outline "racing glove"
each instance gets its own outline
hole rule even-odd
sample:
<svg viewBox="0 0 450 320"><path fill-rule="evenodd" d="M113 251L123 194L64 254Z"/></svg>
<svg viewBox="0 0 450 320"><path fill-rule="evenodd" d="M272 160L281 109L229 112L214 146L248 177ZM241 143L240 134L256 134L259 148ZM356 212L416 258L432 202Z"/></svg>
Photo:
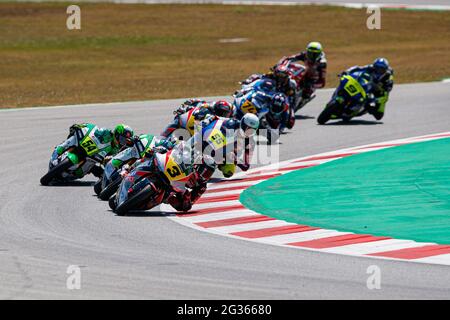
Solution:
<svg viewBox="0 0 450 320"><path fill-rule="evenodd" d="M56 152L58 156L62 155L64 153L65 149L65 148L61 146L57 146L59 147L56 147Z"/></svg>

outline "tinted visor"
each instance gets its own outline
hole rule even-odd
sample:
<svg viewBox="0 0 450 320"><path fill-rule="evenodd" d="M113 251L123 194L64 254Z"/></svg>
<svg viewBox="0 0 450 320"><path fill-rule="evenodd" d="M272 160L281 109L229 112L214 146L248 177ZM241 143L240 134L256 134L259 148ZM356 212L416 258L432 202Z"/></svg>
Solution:
<svg viewBox="0 0 450 320"><path fill-rule="evenodd" d="M282 103L279 101L273 104L271 108L271 112L276 115L277 115L281 114L284 110L284 103Z"/></svg>
<svg viewBox="0 0 450 320"><path fill-rule="evenodd" d="M217 116L222 117L230 117L231 115L231 109L226 106L222 105L218 105L220 106L217 106L215 112Z"/></svg>
<svg viewBox="0 0 450 320"><path fill-rule="evenodd" d="M320 55L320 52L316 51L318 52L311 51L307 51L307 56L310 60L315 61L317 60Z"/></svg>
<svg viewBox="0 0 450 320"><path fill-rule="evenodd" d="M119 145L122 146L128 145L132 145L131 137L126 137L125 135L117 134L116 135L116 139Z"/></svg>
<svg viewBox="0 0 450 320"><path fill-rule="evenodd" d="M379 66L375 65L374 67L375 71L377 74L378 75L383 75L387 70L387 68L383 66Z"/></svg>

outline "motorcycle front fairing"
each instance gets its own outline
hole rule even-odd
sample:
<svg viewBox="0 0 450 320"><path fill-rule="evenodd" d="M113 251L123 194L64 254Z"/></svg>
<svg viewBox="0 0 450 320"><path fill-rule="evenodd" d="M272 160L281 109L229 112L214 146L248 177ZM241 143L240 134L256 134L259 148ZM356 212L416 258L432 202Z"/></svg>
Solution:
<svg viewBox="0 0 450 320"><path fill-rule="evenodd" d="M106 188L112 181L116 179L120 176L119 172L120 168L116 168L112 165L112 161L109 161L105 166L104 173L102 177L102 184L101 182L102 189Z"/></svg>
<svg viewBox="0 0 450 320"><path fill-rule="evenodd" d="M344 114L348 117L353 117L357 115L361 110L364 106L366 98L366 94L365 87L362 86L360 82L362 78L360 78L360 74L353 74L341 77L340 82L332 97L332 100L338 101L342 108L340 113ZM335 118L339 115L336 115L332 118Z"/></svg>
<svg viewBox="0 0 450 320"><path fill-rule="evenodd" d="M123 179L120 185L118 195L117 202L117 206L121 205L124 202L133 195L143 189L147 185L151 183L147 178L149 174L153 172L154 168L152 159L148 159L137 166L127 175Z"/></svg>

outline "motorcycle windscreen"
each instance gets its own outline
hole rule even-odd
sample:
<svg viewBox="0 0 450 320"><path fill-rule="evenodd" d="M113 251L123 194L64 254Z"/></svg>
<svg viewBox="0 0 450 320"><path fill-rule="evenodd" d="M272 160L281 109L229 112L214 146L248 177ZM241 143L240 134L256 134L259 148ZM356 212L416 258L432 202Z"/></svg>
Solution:
<svg viewBox="0 0 450 320"><path fill-rule="evenodd" d="M104 171L103 180L105 181L109 181L112 175L116 170L116 168L112 165L112 161L109 161L106 165Z"/></svg>
<svg viewBox="0 0 450 320"><path fill-rule="evenodd" d="M129 198L129 191L130 189L133 185L137 177L137 171L135 170L123 179L120 185L119 194L118 192L117 206L121 205L124 202Z"/></svg>

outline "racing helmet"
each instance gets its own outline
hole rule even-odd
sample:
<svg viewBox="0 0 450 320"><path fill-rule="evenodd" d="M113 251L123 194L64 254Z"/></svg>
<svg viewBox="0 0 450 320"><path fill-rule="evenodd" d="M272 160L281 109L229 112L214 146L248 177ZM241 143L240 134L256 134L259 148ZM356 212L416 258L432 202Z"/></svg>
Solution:
<svg viewBox="0 0 450 320"><path fill-rule="evenodd" d="M307 58L314 62L318 60L321 55L323 51L322 46L319 42L311 42L307 45L306 50L306 54Z"/></svg>
<svg viewBox="0 0 450 320"><path fill-rule="evenodd" d="M250 113L246 113L242 118L240 122L240 129L242 134L246 137L250 137L256 134L256 131L259 127L259 118L254 114Z"/></svg>
<svg viewBox="0 0 450 320"><path fill-rule="evenodd" d="M277 116L281 114L286 108L287 100L286 101L286 96L280 93L276 93L272 98L272 102L270 106L270 109L271 113Z"/></svg>
<svg viewBox="0 0 450 320"><path fill-rule="evenodd" d="M376 59L375 59L372 65L373 65L375 72L376 77L379 78L380 78L388 71L389 67L389 63L387 59L383 58L378 58Z"/></svg>
<svg viewBox="0 0 450 320"><path fill-rule="evenodd" d="M225 178L228 178L234 175L236 169L236 165L233 163L229 164L225 163L226 164L220 164L219 163L218 168L222 173Z"/></svg>
<svg viewBox="0 0 450 320"><path fill-rule="evenodd" d="M214 102L213 107L212 105L215 115L216 115L220 117L224 117L227 118L231 117L233 112L233 108L231 104L224 100L221 100Z"/></svg>
<svg viewBox="0 0 450 320"><path fill-rule="evenodd" d="M277 80L284 84L285 83L289 81L289 72L288 68L284 65L277 65L273 71L273 75L275 76Z"/></svg>
<svg viewBox="0 0 450 320"><path fill-rule="evenodd" d="M113 129L114 143L120 147L129 146L133 145L132 138L134 135L134 133L132 129L128 126L124 124L119 124Z"/></svg>

